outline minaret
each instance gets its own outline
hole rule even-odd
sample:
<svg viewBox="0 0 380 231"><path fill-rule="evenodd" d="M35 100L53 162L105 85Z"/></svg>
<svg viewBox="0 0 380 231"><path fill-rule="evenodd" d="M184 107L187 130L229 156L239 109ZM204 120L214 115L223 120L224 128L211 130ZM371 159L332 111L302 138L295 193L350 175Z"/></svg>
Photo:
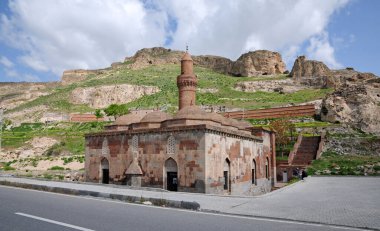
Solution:
<svg viewBox="0 0 380 231"><path fill-rule="evenodd" d="M182 74L177 77L177 85L179 92L179 110L187 106L195 105L196 96L197 78L195 74L193 72L193 61L186 48L186 52L184 55L181 60L181 73Z"/></svg>

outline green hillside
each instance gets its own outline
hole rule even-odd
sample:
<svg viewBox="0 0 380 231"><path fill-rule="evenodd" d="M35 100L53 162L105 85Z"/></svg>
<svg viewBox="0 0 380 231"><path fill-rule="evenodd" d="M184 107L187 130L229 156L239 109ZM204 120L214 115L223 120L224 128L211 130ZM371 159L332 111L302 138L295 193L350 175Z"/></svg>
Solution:
<svg viewBox="0 0 380 231"><path fill-rule="evenodd" d="M159 93L148 95L127 104L128 107L136 107L151 108L165 105L169 105L169 111L174 112L176 108L178 97L178 93L176 85L176 78L180 71L179 65L171 65L153 66L139 70L132 70L126 65L118 69L110 69L103 74L95 75L89 75L85 81L72 84L68 86L61 86L52 90L50 95L40 97L34 100L21 105L8 112L19 111L33 106L44 105L55 111L72 112L92 112L95 110L85 105L75 105L69 102L68 98L72 90L78 87L89 87L106 85L127 84L157 86L162 90ZM288 78L284 75L268 77L233 77L217 73L209 69L196 67L195 72L199 79L199 88L211 88L219 90L215 93L197 93L197 104L212 105L224 105L228 107L237 107L249 109L260 108L266 108L284 105L291 103L300 103L322 98L332 89L309 89L290 94L259 92L250 93L237 91L233 89L235 84L242 81L263 81L278 80Z"/></svg>

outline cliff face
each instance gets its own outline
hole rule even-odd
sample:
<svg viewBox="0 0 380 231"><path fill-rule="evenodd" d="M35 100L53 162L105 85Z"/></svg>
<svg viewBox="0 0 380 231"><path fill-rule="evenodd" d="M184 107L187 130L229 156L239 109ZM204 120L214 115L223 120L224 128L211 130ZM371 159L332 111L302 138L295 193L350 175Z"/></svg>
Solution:
<svg viewBox="0 0 380 231"><path fill-rule="evenodd" d="M93 108L104 108L112 104L124 104L130 102L139 98L145 95L150 95L158 92L159 91L158 87L146 86L140 86L125 84L120 85L114 85L94 87L81 88L77 88L73 90L70 96L70 101L75 104L86 104Z"/></svg>
<svg viewBox="0 0 380 231"><path fill-rule="evenodd" d="M211 69L217 72L235 76L250 76L267 75L282 74L285 70L285 65L279 53L263 50L249 52L242 55L237 61L231 61L230 59L218 56L207 55L197 56L192 56L195 65ZM147 67L151 65L176 64L180 64L180 60L183 55L183 51L174 51L170 49L166 49L161 47L156 47L154 48L148 48L140 50L132 57L126 57L125 62L129 63L130 68L135 69L139 69Z"/></svg>

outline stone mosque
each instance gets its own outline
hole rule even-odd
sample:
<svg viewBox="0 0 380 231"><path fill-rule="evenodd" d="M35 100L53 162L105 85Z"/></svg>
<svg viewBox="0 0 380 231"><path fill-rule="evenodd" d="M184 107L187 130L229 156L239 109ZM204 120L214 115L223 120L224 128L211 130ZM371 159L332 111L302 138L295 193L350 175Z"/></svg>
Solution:
<svg viewBox="0 0 380 231"><path fill-rule="evenodd" d="M177 78L177 84L179 92L179 110L174 116L160 111L154 111L144 115L131 113L117 118L114 124L107 126L104 131L85 135L86 144L85 163L86 181L91 182L131 185L129 186L161 188L172 191L214 194L249 195L257 195L269 192L274 184L276 174L275 143L275 133L269 130L252 127L250 123L228 118L214 112L208 113L196 106L196 91L198 79L193 72L193 60L187 51L181 59L181 73Z"/></svg>

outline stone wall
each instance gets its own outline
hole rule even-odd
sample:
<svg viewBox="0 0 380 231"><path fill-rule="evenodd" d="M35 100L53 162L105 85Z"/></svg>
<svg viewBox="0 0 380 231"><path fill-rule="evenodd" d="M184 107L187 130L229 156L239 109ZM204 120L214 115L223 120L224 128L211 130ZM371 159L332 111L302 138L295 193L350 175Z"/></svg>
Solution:
<svg viewBox="0 0 380 231"><path fill-rule="evenodd" d="M205 155L206 167L206 193L215 194L225 194L228 192L224 188L224 171L229 171L230 184L229 186L231 195L258 195L270 191L273 180L274 173L273 162L271 157L270 142L269 137L265 137L264 144L259 140L245 139L239 137L227 136L216 133L208 133L206 136L206 151ZM252 184L252 171L254 164L256 169L256 184ZM266 178L266 168L265 164L267 157L269 161L269 179ZM227 167L229 163L229 168Z"/></svg>
<svg viewBox="0 0 380 231"><path fill-rule="evenodd" d="M342 155L369 155L380 156L380 137L359 137L355 136L349 137L331 137L331 136L326 139L323 151L332 151Z"/></svg>
<svg viewBox="0 0 380 231"><path fill-rule="evenodd" d="M132 181L127 179L126 174L132 164L138 162L134 166L140 169L142 173L135 182L142 182L139 186L148 187L166 188L166 176L167 168L166 164L168 160L174 160L177 166L178 184L178 191L187 192L222 194L242 195L256 195L269 192L274 182L275 170L274 149L271 145L271 134L263 132L263 141L259 138L225 133L221 131L194 127L178 127L170 129L153 129L111 132L105 132L86 136L86 181L102 183L102 161L108 160L109 164L109 171L110 183L119 184L125 184ZM230 190L224 190L224 169L227 158L231 166L227 169L230 174ZM256 184L252 184L252 173L253 161L255 161L256 177ZM266 163L268 159L269 177L266 176Z"/></svg>
<svg viewBox="0 0 380 231"><path fill-rule="evenodd" d="M177 163L178 171L178 191L195 192L204 193L204 133L201 129L191 131L164 132L152 133L130 134L121 134L105 136L90 136L86 138L86 177L88 181L95 182L100 182L100 164L102 159L105 158L109 161L110 181L112 183L121 184L125 183L125 171L132 162L135 150L137 153L137 159L143 173L141 182L141 186L165 188L166 186L165 161L171 158ZM174 137L174 143L173 152L168 151L168 140L170 136ZM137 139L138 143L137 150L133 143L133 139Z"/></svg>

